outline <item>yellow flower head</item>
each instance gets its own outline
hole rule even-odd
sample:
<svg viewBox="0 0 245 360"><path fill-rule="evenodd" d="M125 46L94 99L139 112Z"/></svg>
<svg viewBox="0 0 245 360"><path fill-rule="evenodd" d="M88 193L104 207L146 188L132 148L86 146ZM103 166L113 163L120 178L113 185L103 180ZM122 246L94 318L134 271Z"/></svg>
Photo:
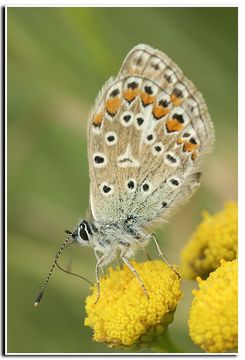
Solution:
<svg viewBox="0 0 245 360"><path fill-rule="evenodd" d="M194 299L192 303L188 322L190 335L193 341L201 347L205 352L222 352L237 349L238 341L237 337L238 331L238 287L237 260L226 262L222 260L221 265L218 269L211 273L207 280L201 280L201 278L197 278L200 290L193 290Z"/></svg>
<svg viewBox="0 0 245 360"><path fill-rule="evenodd" d="M181 272L184 278L194 279L198 275L202 277L207 277L209 273L217 268L221 259L228 261L237 258L237 241L238 237L237 233L238 223L238 209L236 203L227 203L224 210L212 216L207 213L204 214L204 218L201 224L199 225L189 241L182 251L181 256Z"/></svg>
<svg viewBox="0 0 245 360"><path fill-rule="evenodd" d="M132 262L143 282L147 290L150 300L146 297L137 279L126 265L121 269L109 269L109 275L102 278L100 283L101 287L101 295L96 305L97 287L93 287L92 295L88 296L86 300L86 305L87 317L84 324L93 328L94 334L93 339L98 342L106 343L110 346L128 346L146 343L161 335L166 329L168 324L172 322L175 309L182 296L180 288L180 281L177 276L166 264L159 260L140 263Z"/></svg>

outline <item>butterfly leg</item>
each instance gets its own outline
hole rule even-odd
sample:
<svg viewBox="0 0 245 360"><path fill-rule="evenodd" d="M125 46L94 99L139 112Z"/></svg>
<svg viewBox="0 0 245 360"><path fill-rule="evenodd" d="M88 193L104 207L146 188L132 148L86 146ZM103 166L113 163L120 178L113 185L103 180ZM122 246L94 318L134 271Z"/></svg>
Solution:
<svg viewBox="0 0 245 360"><path fill-rule="evenodd" d="M99 270L103 263L106 258L106 255L105 254L101 256L98 260L96 264L95 273L96 277L97 289L97 297L95 303L95 305L98 301L100 296L100 285L99 274Z"/></svg>
<svg viewBox="0 0 245 360"><path fill-rule="evenodd" d="M179 273L169 262L162 252L162 251L157 240L155 235L154 234L150 234L153 239L154 239L159 255L163 260L176 274L180 279L181 277Z"/></svg>
<svg viewBox="0 0 245 360"><path fill-rule="evenodd" d="M145 294L148 299L150 298L144 284L141 279L138 273L134 267L130 262L125 255L126 252L125 251L121 253L120 256L124 262L129 268L131 270L138 280Z"/></svg>
<svg viewBox="0 0 245 360"><path fill-rule="evenodd" d="M94 251L94 252L97 262L101 259L100 258L95 248ZM101 266L101 270L104 277L105 273L103 266Z"/></svg>

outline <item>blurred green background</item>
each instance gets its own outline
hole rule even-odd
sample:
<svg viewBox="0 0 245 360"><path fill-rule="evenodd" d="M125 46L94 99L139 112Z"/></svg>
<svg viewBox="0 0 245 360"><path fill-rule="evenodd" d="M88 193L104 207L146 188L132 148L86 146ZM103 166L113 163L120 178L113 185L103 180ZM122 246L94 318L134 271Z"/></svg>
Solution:
<svg viewBox="0 0 245 360"><path fill-rule="evenodd" d="M180 251L200 220L202 210L217 211L223 207L223 202L237 198L237 8L76 8L7 8L8 64L8 267L8 352L14 353L59 352L69 353L98 352L112 352L106 346L92 342L92 330L83 326L85 316L84 301L89 292L88 284L56 270L51 282L39 309L34 309L32 305L53 260L55 254L65 236L62 230L73 228L80 216L84 216L88 207L88 193L89 185L86 146L86 131L88 112L100 88L111 75L115 75L130 48L139 43L145 43L164 51L179 65L204 95L214 122L217 138L215 148L205 165L201 188L186 207L177 214L173 223L161 227L157 233L165 253L172 263L178 263ZM176 312L175 320L169 328L172 339L186 352L202 352L189 339L187 324L189 307L192 298L191 291L196 283L184 281L183 288L185 295ZM73 270L94 281L95 258L91 250L73 246ZM67 248L61 261L64 266L69 262L70 253ZM156 249L150 245L151 257L157 257Z"/></svg>

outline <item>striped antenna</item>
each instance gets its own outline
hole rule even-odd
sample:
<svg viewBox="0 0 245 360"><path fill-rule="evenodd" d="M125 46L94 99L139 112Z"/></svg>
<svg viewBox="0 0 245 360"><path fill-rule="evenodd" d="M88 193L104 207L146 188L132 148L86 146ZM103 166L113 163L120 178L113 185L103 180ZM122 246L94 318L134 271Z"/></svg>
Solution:
<svg viewBox="0 0 245 360"><path fill-rule="evenodd" d="M61 253L66 246L68 241L69 241L70 237L68 236L66 240L64 242L59 250L56 255L53 263L51 267L48 275L41 290L38 295L34 303L34 307L37 307L39 304L43 296L45 289L47 286L50 278L56 265L57 265L57 261ZM70 231L66 230L65 232L70 235L72 234Z"/></svg>

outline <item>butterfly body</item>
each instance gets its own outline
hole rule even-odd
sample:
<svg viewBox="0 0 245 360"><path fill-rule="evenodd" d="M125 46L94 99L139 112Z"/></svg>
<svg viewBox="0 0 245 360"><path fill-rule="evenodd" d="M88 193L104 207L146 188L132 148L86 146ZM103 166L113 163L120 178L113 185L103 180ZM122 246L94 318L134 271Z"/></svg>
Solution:
<svg viewBox="0 0 245 360"><path fill-rule="evenodd" d="M134 222L133 223L131 218L124 221L125 222L109 223L99 223L95 221L88 222L85 220L81 220L72 233L72 239L81 245L81 246L92 247L94 250L106 255L104 264L111 262L116 257L117 253L127 250L127 255L129 258L135 254L135 252L138 248L146 246L150 239L148 234Z"/></svg>

